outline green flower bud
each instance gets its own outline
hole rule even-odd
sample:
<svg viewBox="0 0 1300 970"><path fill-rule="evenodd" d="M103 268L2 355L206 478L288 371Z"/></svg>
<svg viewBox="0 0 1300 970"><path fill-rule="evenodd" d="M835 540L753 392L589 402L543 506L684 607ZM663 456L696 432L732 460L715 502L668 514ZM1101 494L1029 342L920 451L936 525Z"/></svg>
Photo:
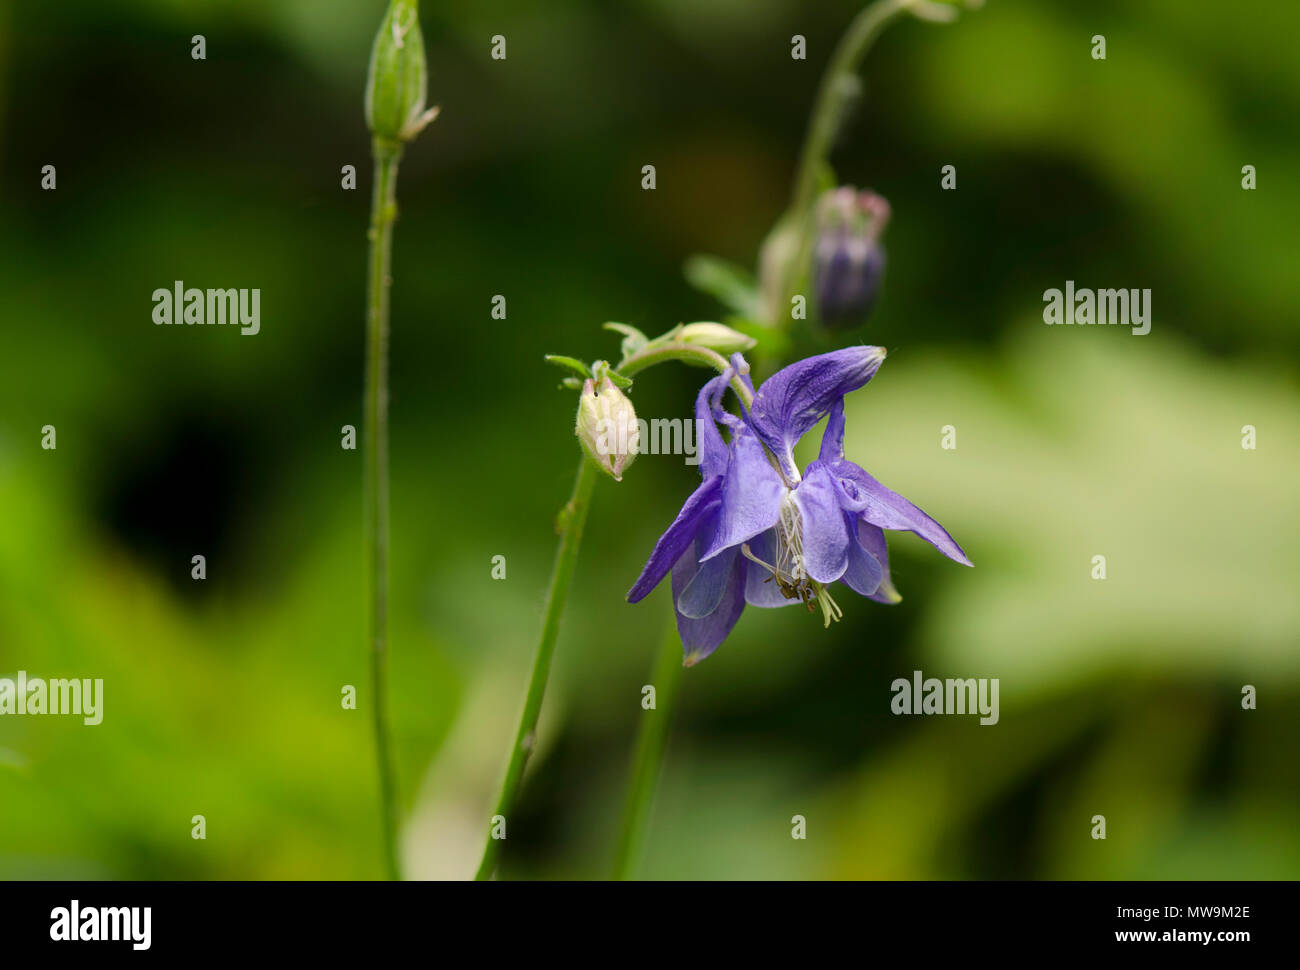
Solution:
<svg viewBox="0 0 1300 970"><path fill-rule="evenodd" d="M623 473L632 463L639 448L639 427L634 409L630 401L614 384L608 376L601 376L599 380L587 379L584 383L577 412L575 432L585 453L607 474L620 482Z"/></svg>
<svg viewBox="0 0 1300 970"><path fill-rule="evenodd" d="M390 0L389 7L376 36L372 50L365 96L366 121L375 138L395 144L411 140L437 116L438 107L425 111L427 88L427 70L423 40L418 21L418 0Z"/></svg>
<svg viewBox="0 0 1300 970"><path fill-rule="evenodd" d="M757 343L754 339L727 326L714 322L698 322L685 325L677 334L677 340L706 347L726 357L735 352L742 352L750 349Z"/></svg>

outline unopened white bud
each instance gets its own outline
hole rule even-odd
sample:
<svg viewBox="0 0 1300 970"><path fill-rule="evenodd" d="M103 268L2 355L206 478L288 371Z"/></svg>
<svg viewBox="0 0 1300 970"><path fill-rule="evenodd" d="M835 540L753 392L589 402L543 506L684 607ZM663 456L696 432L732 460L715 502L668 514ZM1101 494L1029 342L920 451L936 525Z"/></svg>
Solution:
<svg viewBox="0 0 1300 970"><path fill-rule="evenodd" d="M632 463L639 449L639 428L634 408L629 400L613 383L608 376L602 376L598 382L589 378L584 383L577 412L575 432L585 452L605 473L620 482L623 473Z"/></svg>

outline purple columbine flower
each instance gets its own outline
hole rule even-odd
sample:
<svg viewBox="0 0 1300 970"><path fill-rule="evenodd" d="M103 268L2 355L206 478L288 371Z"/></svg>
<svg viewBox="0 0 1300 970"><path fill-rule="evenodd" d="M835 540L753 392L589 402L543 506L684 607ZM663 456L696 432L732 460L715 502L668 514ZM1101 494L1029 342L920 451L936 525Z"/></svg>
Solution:
<svg viewBox="0 0 1300 970"><path fill-rule="evenodd" d="M645 597L670 570L677 623L689 667L711 654L732 630L746 604L768 608L802 602L810 611L820 608L826 625L843 615L828 589L837 580L856 593L887 604L900 600L890 580L884 529L913 531L957 563L972 565L957 544L937 522L843 457L844 395L867 384L886 356L883 347L855 347L805 359L782 369L761 385L741 419L721 409L721 397L734 376L752 390L743 356L733 353L730 368L704 385L695 401L702 481L658 542L627 600L634 603ZM829 414L819 456L800 474L793 458L794 443ZM730 429L730 444L723 441L718 424Z"/></svg>

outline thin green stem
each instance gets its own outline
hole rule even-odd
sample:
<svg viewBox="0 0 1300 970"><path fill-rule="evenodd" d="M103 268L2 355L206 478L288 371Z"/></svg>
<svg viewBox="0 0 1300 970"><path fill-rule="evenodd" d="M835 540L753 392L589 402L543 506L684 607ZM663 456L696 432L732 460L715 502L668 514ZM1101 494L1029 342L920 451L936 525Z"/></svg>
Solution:
<svg viewBox="0 0 1300 970"><path fill-rule="evenodd" d="M811 206L821 168L826 162L845 112L859 86L857 75L863 60L884 27L894 18L912 6L912 0L878 0L858 14L839 41L820 83L802 150L795 183L791 209L795 212L804 212Z"/></svg>
<svg viewBox="0 0 1300 970"><path fill-rule="evenodd" d="M389 879L401 878L396 841L397 817L394 777L388 722L387 670L389 562L388 377L389 300L392 230L396 215L395 187L401 148L377 139L374 146L375 169L369 242L364 461L365 526L373 723L379 780L385 866Z"/></svg>
<svg viewBox="0 0 1300 970"><path fill-rule="evenodd" d="M784 315L782 324L788 326L791 302L801 284L803 268L807 266L811 257L815 217L814 206L819 178L827 165L830 152L845 114L860 84L857 75L865 56L886 25L897 16L915 5L916 0L879 0L859 13L841 38L822 77L800 156L790 207L780 224L795 226L794 257L784 273L783 302L777 309Z"/></svg>
<svg viewBox="0 0 1300 970"><path fill-rule="evenodd" d="M503 839L494 837L498 819L508 820L513 812L529 755L535 746L537 725L546 688L560 622L577 559L590 502L598 472L597 466L584 455L581 459L573 493L561 514L559 522L560 542L547 596L543 626L518 727L495 811L489 823L489 832L475 880L488 880L494 874ZM626 376L670 360L679 360L726 371L728 361L712 349L680 341L666 341L646 348L620 362L619 369ZM747 406L753 396L738 378L731 383Z"/></svg>
<svg viewBox="0 0 1300 970"><path fill-rule="evenodd" d="M528 758L535 745L537 725L547 684L554 649L571 579L573 574L598 471L597 466L582 455L572 496L560 515L560 544L553 570L547 599L542 632L535 657L524 705L501 791L493 818L509 819L512 815ZM486 880L492 877L503 840L494 837L495 823L490 821L488 836L476 880Z"/></svg>
<svg viewBox="0 0 1300 970"><path fill-rule="evenodd" d="M675 360L714 368L721 374L729 365L727 359L720 354L706 347L681 341L674 341L661 344L651 344L620 362L617 371L625 376L630 377L641 370L671 360ZM752 403L752 395L738 376L729 383L747 407Z"/></svg>
<svg viewBox="0 0 1300 970"><path fill-rule="evenodd" d="M655 689L655 708L644 711L634 759L634 764L615 856L614 878L620 880L633 879L642 854L674 711L683 668L680 643L675 623L669 622L656 659L652 685Z"/></svg>

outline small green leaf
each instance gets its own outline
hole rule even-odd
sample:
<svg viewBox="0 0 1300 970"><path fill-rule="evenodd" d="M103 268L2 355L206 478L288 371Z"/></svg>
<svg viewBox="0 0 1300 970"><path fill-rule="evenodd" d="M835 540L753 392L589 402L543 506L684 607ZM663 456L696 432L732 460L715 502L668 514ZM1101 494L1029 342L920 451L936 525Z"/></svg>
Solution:
<svg viewBox="0 0 1300 970"><path fill-rule="evenodd" d="M686 279L694 288L711 295L728 307L743 316L759 317L759 301L756 283L752 275L742 268L716 257L705 255L694 255L687 260L684 269Z"/></svg>
<svg viewBox="0 0 1300 970"><path fill-rule="evenodd" d="M633 380L610 368L606 373L612 383L621 390L625 390L631 388L633 384Z"/></svg>
<svg viewBox="0 0 1300 970"><path fill-rule="evenodd" d="M634 326L617 322L607 322L602 325L603 329L614 331L646 342L648 339L644 333Z"/></svg>
<svg viewBox="0 0 1300 970"><path fill-rule="evenodd" d="M589 378L593 375L586 364L579 360L571 357L560 355L546 355L544 360L554 365L571 369L585 378Z"/></svg>
<svg viewBox="0 0 1300 970"><path fill-rule="evenodd" d="M620 349L623 358L630 357L645 347L649 341L645 334L634 326L616 322L606 322L602 328L624 334L624 339L621 343Z"/></svg>

